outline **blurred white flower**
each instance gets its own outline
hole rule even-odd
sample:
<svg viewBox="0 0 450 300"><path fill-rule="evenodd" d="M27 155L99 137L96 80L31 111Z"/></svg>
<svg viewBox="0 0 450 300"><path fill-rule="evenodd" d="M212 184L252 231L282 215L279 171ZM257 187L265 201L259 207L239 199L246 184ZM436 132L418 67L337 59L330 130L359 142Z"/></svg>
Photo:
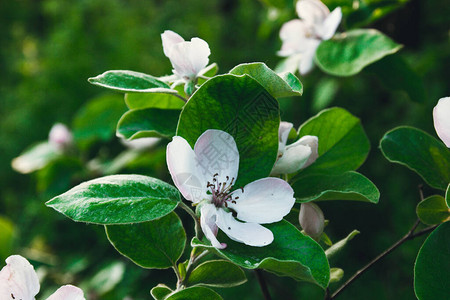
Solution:
<svg viewBox="0 0 450 300"><path fill-rule="evenodd" d="M11 255L6 260L6 266L4 266L0 272L0 299L5 300L9 299L34 300L40 289L39 281L36 273L33 267L26 259L19 255ZM85 300L84 295L82 290L72 285L63 285L46 300Z"/></svg>
<svg viewBox="0 0 450 300"><path fill-rule="evenodd" d="M307 167L313 163L318 158L318 137L314 136L304 136L292 144L286 145L288 139L289 133L293 127L293 124L288 122L280 122L279 133L279 141L278 158L271 172L271 175L290 174Z"/></svg>
<svg viewBox="0 0 450 300"><path fill-rule="evenodd" d="M446 146L450 148L450 97L445 97L440 99L436 105L433 110L433 114L434 126L438 136L443 141Z"/></svg>
<svg viewBox="0 0 450 300"><path fill-rule="evenodd" d="M59 151L63 151L69 148L73 143L73 136L70 130L64 124L60 123L55 123L52 127L49 133L48 141L55 149Z"/></svg>
<svg viewBox="0 0 450 300"><path fill-rule="evenodd" d="M307 203L302 203L300 207L299 222L302 228L307 235L311 237L315 240L319 239L324 229L324 216L322 210L315 203L309 202Z"/></svg>
<svg viewBox="0 0 450 300"><path fill-rule="evenodd" d="M316 50L321 41L330 39L334 34L342 18L341 8L338 7L330 13L329 9L319 0L299 0L296 5L296 10L300 19L291 20L283 25L280 31L280 37L282 41L282 45L281 49L278 53L278 55L291 58L291 63L296 63L300 74L307 74L312 68Z"/></svg>

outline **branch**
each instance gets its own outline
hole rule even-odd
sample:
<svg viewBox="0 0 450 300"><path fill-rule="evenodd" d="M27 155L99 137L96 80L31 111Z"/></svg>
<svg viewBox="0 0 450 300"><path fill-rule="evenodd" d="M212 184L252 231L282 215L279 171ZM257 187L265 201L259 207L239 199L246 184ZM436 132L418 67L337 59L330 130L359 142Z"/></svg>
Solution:
<svg viewBox="0 0 450 300"><path fill-rule="evenodd" d="M270 300L272 299L269 292L266 281L264 279L262 270L259 269L255 269L255 273L262 292L265 300Z"/></svg>

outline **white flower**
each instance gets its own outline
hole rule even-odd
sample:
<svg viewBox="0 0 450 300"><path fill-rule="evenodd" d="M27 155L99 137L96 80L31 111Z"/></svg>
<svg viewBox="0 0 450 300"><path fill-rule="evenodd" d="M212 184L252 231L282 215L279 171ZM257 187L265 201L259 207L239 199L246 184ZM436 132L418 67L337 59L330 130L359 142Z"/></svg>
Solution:
<svg viewBox="0 0 450 300"><path fill-rule="evenodd" d="M34 300L40 289L39 281L36 273L33 267L26 259L19 255L11 255L6 260L7 265L3 267L0 273L0 299L5 300L21 299L22 300ZM85 300L82 290L72 285L63 285L46 300Z"/></svg>
<svg viewBox="0 0 450 300"><path fill-rule="evenodd" d="M288 122L280 122L279 133L279 141L278 158L271 172L271 175L290 174L307 167L313 163L318 158L318 137L314 136L304 136L292 144L286 145L288 139L289 133L293 127L293 124Z"/></svg>
<svg viewBox="0 0 450 300"><path fill-rule="evenodd" d="M301 74L306 74L312 69L315 52L321 41L330 39L334 34L342 18L341 8L338 7L330 13L329 9L319 0L299 0L296 5L296 9L297 13L301 19L292 20L284 24L280 31L280 37L282 41L282 46L277 55L291 57L293 62L298 64L298 69Z"/></svg>
<svg viewBox="0 0 450 300"><path fill-rule="evenodd" d="M306 234L316 240L319 239L324 229L324 216L322 210L315 204L311 202L307 203L302 203L300 207L299 222L302 228Z"/></svg>
<svg viewBox="0 0 450 300"><path fill-rule="evenodd" d="M446 97L440 99L436 105L433 110L433 114L434 126L438 136L443 141L446 146L450 148L450 97Z"/></svg>
<svg viewBox="0 0 450 300"><path fill-rule="evenodd" d="M70 147L73 143L73 136L70 130L64 124L60 123L55 123L52 127L49 133L49 138L48 138L50 145L52 145L56 150L61 151L65 150Z"/></svg>
<svg viewBox="0 0 450 300"><path fill-rule="evenodd" d="M170 173L175 184L185 198L199 206L201 229L214 247L222 249L227 245L219 242L216 237L219 228L231 239L248 245L261 247L270 244L273 240L273 235L271 231L261 225L280 221L291 209L295 201L292 189L288 183L278 178L263 178L248 184L242 188L233 186L237 178L239 163L239 153L235 142L232 136L225 132L211 129L206 131L197 139L193 150L186 140L176 135L167 147L167 162Z"/></svg>
<svg viewBox="0 0 450 300"><path fill-rule="evenodd" d="M165 56L169 58L173 67L173 72L178 78L180 80L186 83L191 82L195 82L197 76L207 65L209 61L210 50L207 42L199 38L192 38L191 41L185 41L181 36L174 32L167 29L161 36Z"/></svg>

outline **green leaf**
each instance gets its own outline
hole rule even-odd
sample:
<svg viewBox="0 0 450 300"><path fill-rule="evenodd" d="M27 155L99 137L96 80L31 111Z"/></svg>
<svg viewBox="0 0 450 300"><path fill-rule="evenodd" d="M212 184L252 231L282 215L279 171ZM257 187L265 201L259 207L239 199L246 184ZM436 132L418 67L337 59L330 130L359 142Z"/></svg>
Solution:
<svg viewBox="0 0 450 300"><path fill-rule="evenodd" d="M109 264L104 268L103 268L97 273L89 280L89 289L93 289L97 294L102 295L109 292L114 289L114 287L121 282L124 276L125 272L125 264L120 261L116 261Z"/></svg>
<svg viewBox="0 0 450 300"><path fill-rule="evenodd" d="M432 187L445 191L450 181L450 151L444 144L425 132L415 128L406 127L398 127L386 133L380 142L380 147L383 154L389 161L404 165L418 174Z"/></svg>
<svg viewBox="0 0 450 300"><path fill-rule="evenodd" d="M326 257L329 259L335 255L342 250L344 246L358 234L360 233L359 231L355 230L353 230L347 237L334 244L329 248L325 251Z"/></svg>
<svg viewBox="0 0 450 300"><path fill-rule="evenodd" d="M45 141L32 146L25 150L21 155L17 157L12 160L12 168L16 171L25 174L31 173L35 171L39 170L45 167L53 161L59 158L61 155L52 145Z"/></svg>
<svg viewBox="0 0 450 300"><path fill-rule="evenodd" d="M97 140L108 141L114 136L117 122L127 109L120 95L102 95L102 96L94 98L87 102L75 115L72 126L73 128L74 139L81 148L87 148L94 142Z"/></svg>
<svg viewBox="0 0 450 300"><path fill-rule="evenodd" d="M142 222L156 219L164 216L174 210L180 200L180 196L178 190L171 185L155 178L139 175L112 175L85 182L58 196L47 202L46 205L54 209L75 221L100 224L122 224Z"/></svg>
<svg viewBox="0 0 450 300"><path fill-rule="evenodd" d="M344 275L344 271L342 269L338 268L331 268L330 271L330 283L333 283L338 282L342 279Z"/></svg>
<svg viewBox="0 0 450 300"><path fill-rule="evenodd" d="M169 295L165 300L200 300L198 299L205 300L222 300L222 297L214 291L208 288L199 286L194 286L196 287L190 287L179 291Z"/></svg>
<svg viewBox="0 0 450 300"><path fill-rule="evenodd" d="M197 84L200 85L201 85L208 80L207 79L212 77L216 75L219 69L217 64L215 63L213 63L203 69L199 72L198 76L202 76L200 77L198 77L198 81ZM207 78L202 78L205 77Z"/></svg>
<svg viewBox="0 0 450 300"><path fill-rule="evenodd" d="M236 265L230 262L223 260L215 260L211 261L207 261L201 264L194 269L190 275L188 279L186 284L189 286L196 285L204 285L214 287L230 287L239 285L245 283L247 280L245 275L242 269Z"/></svg>
<svg viewBox="0 0 450 300"><path fill-rule="evenodd" d="M125 102L129 109L135 109L152 108L169 109L180 109L184 106L185 102L181 99L173 94L153 93L126 93L125 96Z"/></svg>
<svg viewBox="0 0 450 300"><path fill-rule="evenodd" d="M333 75L342 76L350 76L358 73L365 67L387 55L397 52L402 46L396 43L379 31L372 29L358 29L335 35L332 39L321 42L316 52L316 61L318 65L323 71Z"/></svg>
<svg viewBox="0 0 450 300"><path fill-rule="evenodd" d="M152 296L155 300L164 300L172 291L170 288L163 284L158 284L157 286L152 288L150 292Z"/></svg>
<svg viewBox="0 0 450 300"><path fill-rule="evenodd" d="M299 137L307 135L317 136L319 141L318 149L319 155L318 159L311 165L299 173L296 177L297 178L312 174L338 174L357 169L365 160L368 154L370 148L370 144L366 135L361 125L360 120L352 115L347 111L341 108L331 108L324 110L301 125L299 129Z"/></svg>
<svg viewBox="0 0 450 300"><path fill-rule="evenodd" d="M446 203L445 199L439 195L434 195L429 197L428 197L422 201L417 205L416 210L417 215L422 222L429 225L439 224L446 221L450 221L450 210Z"/></svg>
<svg viewBox="0 0 450 300"><path fill-rule="evenodd" d="M294 1L288 0L260 0L264 3L269 6L281 9L293 9L294 7Z"/></svg>
<svg viewBox="0 0 450 300"><path fill-rule="evenodd" d="M260 83L273 97L277 98L281 97L298 96L302 95L303 91L303 87L300 81L296 76L289 72L286 72L279 75L277 74L263 63L247 63L245 64L241 64L233 68L229 73L236 75L248 75Z"/></svg>
<svg viewBox="0 0 450 300"><path fill-rule="evenodd" d="M170 138L175 135L179 115L181 111L177 109L164 109L149 108L145 109L141 109L131 110L127 112L122 116L117 125L117 136L132 140L145 137L165 137Z"/></svg>
<svg viewBox="0 0 450 300"><path fill-rule="evenodd" d="M13 253L13 243L16 231L14 224L8 219L0 216L0 233L1 231L0 238L0 260L3 261L12 253Z"/></svg>
<svg viewBox="0 0 450 300"><path fill-rule="evenodd" d="M111 70L97 76L89 78L88 81L92 84L96 85L117 91L124 92L132 92L155 93L163 93L176 94L177 92L171 89L167 84L152 76L142 73L124 70Z"/></svg>
<svg viewBox="0 0 450 300"><path fill-rule="evenodd" d="M197 90L182 110L177 130L177 135L181 136L187 140L192 147L203 132L209 129L219 129L229 133L234 137L239 151L240 161L238 178L235 186L240 187L257 179L268 176L277 157L278 147L279 110L277 101L257 82L249 76L222 75L210 79Z"/></svg>
<svg viewBox="0 0 450 300"><path fill-rule="evenodd" d="M339 84L336 78L325 77L318 81L314 88L312 108L315 113L327 107L334 99L339 88Z"/></svg>
<svg viewBox="0 0 450 300"><path fill-rule="evenodd" d="M281 276L288 276L300 281L305 281L315 283L323 288L327 287L330 276L330 271L327 259L323 250L313 239L304 235L289 222L283 220L273 224L265 224L264 226L272 231L274 235L274 240L270 245L262 247L253 247L230 240L224 233L219 232L218 236L218 240L227 244L226 248L221 250L217 249L218 253L228 259L232 262L244 268L251 269L261 268ZM215 249L208 245L200 243L196 238L192 242L192 246L200 246Z"/></svg>
<svg viewBox="0 0 450 300"><path fill-rule="evenodd" d="M414 288L416 296L420 300L426 300L447 299L450 292L449 278L450 262L450 222L445 222L437 227L428 237L425 241L419 252L415 263L414 272Z"/></svg>
<svg viewBox="0 0 450 300"><path fill-rule="evenodd" d="M450 182L449 185L448 184L445 196L447 206L450 208Z"/></svg>
<svg viewBox="0 0 450 300"><path fill-rule="evenodd" d="M353 171L349 171L342 174L334 175L330 175L322 174L306 176L294 182L292 186L295 192L295 196L299 202L307 202L315 200L351 200L378 203L380 194L376 186L367 178L361 174Z"/></svg>
<svg viewBox="0 0 450 300"><path fill-rule="evenodd" d="M176 261L181 257L186 243L186 235L180 218L173 212L163 217L152 221L135 224L119 225L111 225L105 226L106 233L109 240L118 252L131 260L138 265L145 268L155 268L162 269L172 267L176 265Z"/></svg>

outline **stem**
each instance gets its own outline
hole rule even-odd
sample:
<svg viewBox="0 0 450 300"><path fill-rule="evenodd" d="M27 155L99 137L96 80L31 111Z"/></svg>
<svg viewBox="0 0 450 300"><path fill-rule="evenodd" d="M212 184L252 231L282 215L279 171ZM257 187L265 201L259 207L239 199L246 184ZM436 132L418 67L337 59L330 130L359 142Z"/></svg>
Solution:
<svg viewBox="0 0 450 300"><path fill-rule="evenodd" d="M262 270L258 269L255 269L255 273L257 278L262 292L265 300L271 300L271 297L268 289L267 284L264 278Z"/></svg>
<svg viewBox="0 0 450 300"><path fill-rule="evenodd" d="M201 240L203 234L201 230L199 219L189 206L187 206L184 202L180 201L178 206L185 210L194 220L195 222L195 234L198 239Z"/></svg>
<svg viewBox="0 0 450 300"><path fill-rule="evenodd" d="M186 268L186 274L183 282L183 286L186 281L187 281L190 275L197 264L201 259L202 258L208 254L210 253L208 252L210 251L206 250L197 255L194 255L196 248L193 248L191 252L191 255L188 264Z"/></svg>
<svg viewBox="0 0 450 300"><path fill-rule="evenodd" d="M172 267L172 268L174 271L176 275L177 279L176 289L178 290L182 281L181 274L179 272L178 268L175 263Z"/></svg>
<svg viewBox="0 0 450 300"><path fill-rule="evenodd" d="M187 103L188 99L187 99L182 96L178 94L171 94L179 98L186 103Z"/></svg>

